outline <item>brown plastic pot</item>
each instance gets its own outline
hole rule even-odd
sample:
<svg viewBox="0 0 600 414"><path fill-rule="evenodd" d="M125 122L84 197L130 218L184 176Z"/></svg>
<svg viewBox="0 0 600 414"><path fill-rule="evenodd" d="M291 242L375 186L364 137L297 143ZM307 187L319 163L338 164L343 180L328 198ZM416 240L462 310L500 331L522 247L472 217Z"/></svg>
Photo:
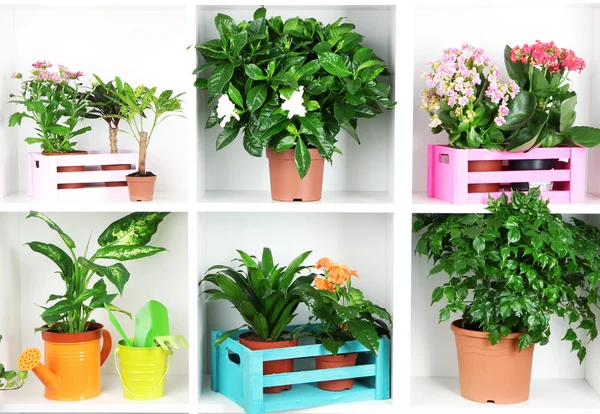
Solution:
<svg viewBox="0 0 600 414"><path fill-rule="evenodd" d="M511 404L527 401L529 396L534 345L519 351L518 340L522 333L512 333L505 337L496 345L491 345L488 338L489 333L461 328L462 320L452 322L451 328L454 332L458 354L459 377L461 394L466 399L481 403L492 402L499 404Z"/></svg>
<svg viewBox="0 0 600 414"><path fill-rule="evenodd" d="M334 356L333 355L319 356L315 357L317 369L326 369L352 366L356 365L357 353L351 353L349 354L342 354ZM328 391L340 391L352 389L354 384L354 379L350 378L348 379L344 379L328 381L318 382L318 388Z"/></svg>
<svg viewBox="0 0 600 414"><path fill-rule="evenodd" d="M267 156L269 163L271 191L272 199L278 201L316 201L321 200L324 168L324 159L318 154L318 150L310 147L309 151L311 158L311 165L305 177L301 179L298 174L296 167L293 149L287 150L280 152L276 152L271 148L267 148Z"/></svg>
<svg viewBox="0 0 600 414"><path fill-rule="evenodd" d="M85 166L64 166L56 168L58 173L65 172L81 172L85 171ZM89 153L86 151L74 151L76 152L62 153L53 153L43 152L42 155L47 156L57 156L80 155L84 155ZM68 183L66 184L58 184L57 187L59 189L75 189L84 187L84 183Z"/></svg>
<svg viewBox="0 0 600 414"><path fill-rule="evenodd" d="M239 335L239 342L246 347L252 350L258 351L261 350L294 347L298 345L298 339L283 341L257 341L246 339L250 336L255 335L251 332L246 332ZM268 361L263 363L263 374L266 375L293 372L294 364L294 359L289 359L287 360L282 360ZM286 391L291 389L293 385L284 385L282 386L264 387L264 393L269 394L275 394L285 390Z"/></svg>
<svg viewBox="0 0 600 414"><path fill-rule="evenodd" d="M130 201L152 201L153 199L154 189L157 176L139 177L128 176L126 177L130 199Z"/></svg>
<svg viewBox="0 0 600 414"><path fill-rule="evenodd" d="M113 171L128 170L132 169L130 164L114 164L112 165L101 165L101 170L106 171ZM106 182L104 183L105 187L118 187L127 186L127 181L120 181L118 182Z"/></svg>
<svg viewBox="0 0 600 414"><path fill-rule="evenodd" d="M468 161L468 172L477 172L498 171L502 171L502 160L482 160L478 161ZM497 183L493 183L489 184L468 184L468 193L489 193L498 192L500 189L500 185Z"/></svg>

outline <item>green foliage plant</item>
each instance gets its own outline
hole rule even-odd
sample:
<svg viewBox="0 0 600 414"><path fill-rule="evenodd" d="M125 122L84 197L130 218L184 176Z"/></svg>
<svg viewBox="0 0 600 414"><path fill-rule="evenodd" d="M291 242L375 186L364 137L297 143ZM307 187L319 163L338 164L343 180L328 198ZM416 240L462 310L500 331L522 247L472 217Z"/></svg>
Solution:
<svg viewBox="0 0 600 414"><path fill-rule="evenodd" d="M120 118L122 102L119 99L116 94L117 91L113 81L102 84L95 82L91 92L87 98L88 102L88 111L85 118L92 119L103 119L108 124L109 130L109 140L111 153L118 153L117 136Z"/></svg>
<svg viewBox="0 0 600 414"><path fill-rule="evenodd" d="M331 162L334 152L340 152L336 145L339 132L342 128L360 144L357 128L358 118L372 118L395 105L389 98L390 85L378 79L378 75L389 75L385 63L369 48L362 46L364 37L354 31L356 25L342 22L343 18L326 25L312 18L304 19L297 17L284 21L278 16L266 18L266 8L260 8L254 12L253 20L236 23L230 16L218 13L214 20L220 38L196 45L196 49L205 62L196 68L193 73L198 75L212 67L209 77L198 77L194 86L209 91L209 106L218 99L218 105L214 106L207 119L206 129L220 124L223 129L217 137L216 148L221 150L235 140L242 130L244 148L252 156L261 157L264 148L271 148L278 152L294 148L296 166L299 176L303 178L309 170L311 162L308 148L316 148L321 156Z"/></svg>
<svg viewBox="0 0 600 414"><path fill-rule="evenodd" d="M15 390L19 389L23 386L28 375L27 371L18 371L5 370L4 364L0 363L0 391ZM3 338L0 334L0 343Z"/></svg>
<svg viewBox="0 0 600 414"><path fill-rule="evenodd" d="M100 248L93 254L88 256L89 240L82 256L77 256L75 242L54 222L42 213L31 211L27 217L40 219L59 235L68 252L53 244L36 241L26 243L32 250L50 259L58 268L57 272L65 284L65 293L49 295L47 303L54 302L49 307L45 307L41 317L47 326L36 329L64 333L85 332L92 313L95 309L104 308L106 304L111 310L129 314L111 303L118 295L107 292L107 281L122 295L131 274L121 262L138 259L154 255L165 250L161 247L156 247L148 245L163 219L170 213L132 213L112 223L102 232L97 241ZM115 261L116 263L108 265L98 263L99 259ZM95 275L96 283L90 287Z"/></svg>
<svg viewBox="0 0 600 414"><path fill-rule="evenodd" d="M416 249L417 253L428 257L433 263L429 276L444 272L448 275L447 280L432 291L432 304L444 299L446 303L439 313L439 322L447 321L452 313L461 313L467 328L487 332L490 343L495 345L511 332L522 333L518 341L520 351L534 344L546 345L551 337L550 320L553 314L565 320L570 325L562 339L571 342L571 347L581 363L586 355L586 344L596 338L598 333L594 311L599 305L598 286L600 279L600 258L598 252L600 233L598 229L577 219L567 222L559 215L550 213L547 201L541 200L539 189L533 188L526 194L514 191L510 202L504 193L496 200L489 198L487 210L489 214L427 214L415 216L413 230L420 233Z"/></svg>

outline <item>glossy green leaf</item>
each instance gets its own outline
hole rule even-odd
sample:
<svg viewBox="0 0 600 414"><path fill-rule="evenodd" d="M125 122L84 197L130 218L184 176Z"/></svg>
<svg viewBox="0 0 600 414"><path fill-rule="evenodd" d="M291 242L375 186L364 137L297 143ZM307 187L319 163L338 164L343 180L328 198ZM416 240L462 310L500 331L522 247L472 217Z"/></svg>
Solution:
<svg viewBox="0 0 600 414"><path fill-rule="evenodd" d="M164 248L145 245L111 245L113 246L100 247L94 255L95 258L109 259L121 261L133 260L154 255L167 249Z"/></svg>
<svg viewBox="0 0 600 414"><path fill-rule="evenodd" d="M74 266L73 261L69 255L57 246L50 244L39 242L30 242L26 243L32 250L45 256L54 262L59 267L61 276L66 281L71 279L74 273Z"/></svg>
<svg viewBox="0 0 600 414"><path fill-rule="evenodd" d="M261 107L265 101L267 96L267 84L261 84L252 88L249 92L246 99L246 104L248 109L251 113L255 111Z"/></svg>
<svg viewBox="0 0 600 414"><path fill-rule="evenodd" d="M226 64L221 66L216 67L211 74L208 79L208 91L212 96L216 96L222 92L225 86L231 79L233 75L234 71L234 64Z"/></svg>
<svg viewBox="0 0 600 414"><path fill-rule="evenodd" d="M306 145L302 139L297 139L294 155L296 167L299 175L301 179L305 177L311 165L311 158L310 153Z"/></svg>
<svg viewBox="0 0 600 414"><path fill-rule="evenodd" d="M351 74L344 62L340 56L332 52L322 52L318 54L318 59L320 64L326 71L335 76L342 78L347 76Z"/></svg>
<svg viewBox="0 0 600 414"><path fill-rule="evenodd" d="M68 248L73 249L76 247L74 242L67 234L63 232L61 228L49 218L43 214L36 211L31 211L26 218L38 218L46 222L49 227L58 233L61 238L65 244Z"/></svg>
<svg viewBox="0 0 600 414"><path fill-rule="evenodd" d="M134 212L110 224L98 238L98 244L103 247L114 245L146 245L157 231L159 225L163 220L170 213L166 212Z"/></svg>
<svg viewBox="0 0 600 414"><path fill-rule="evenodd" d="M240 92L232 83L230 83L228 89L227 94L230 98L232 102L233 102L237 105L242 108L244 107L244 102Z"/></svg>
<svg viewBox="0 0 600 414"><path fill-rule="evenodd" d="M109 266L105 266L94 263L82 257L78 257L79 264L95 272L100 276L104 277L115 286L121 295L122 295L125 286L129 279L130 275L129 271L124 266L122 263L117 263Z"/></svg>

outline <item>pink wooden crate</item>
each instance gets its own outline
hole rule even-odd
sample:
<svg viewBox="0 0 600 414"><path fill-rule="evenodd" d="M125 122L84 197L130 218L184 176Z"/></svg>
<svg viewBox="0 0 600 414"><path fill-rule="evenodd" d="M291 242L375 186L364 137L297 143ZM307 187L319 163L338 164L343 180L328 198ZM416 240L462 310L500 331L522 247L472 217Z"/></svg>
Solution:
<svg viewBox="0 0 600 414"><path fill-rule="evenodd" d="M104 182L118 182L125 181L127 175L137 170L138 153L125 151L114 155L108 152L96 152L92 151L87 154L62 156L48 156L33 152L28 153L27 164L27 195L36 199L48 201L89 200L100 200L110 198L127 198L128 190L126 186L120 187L105 187ZM101 171L101 165L113 165L115 164L129 164L133 167L129 170ZM65 166L85 166L87 170L79 172L58 172L56 168ZM67 184L70 183L84 183L84 188L72 189L58 189L58 184Z"/></svg>
<svg viewBox="0 0 600 414"><path fill-rule="evenodd" d="M488 193L468 193L468 184L487 183L499 183L510 197L510 182L531 182L550 181L554 183L552 191L542 192L542 197L556 203L564 203L581 202L585 201L586 185L586 148L572 147L538 148L525 153L517 153L494 151L482 149L457 149L442 145L428 145L428 172L427 191L428 197L440 199L455 204L487 204ZM507 161L524 159L560 159L555 170L527 171L516 171L468 172L468 162L480 160L500 160ZM501 192L489 194L495 198L499 196Z"/></svg>

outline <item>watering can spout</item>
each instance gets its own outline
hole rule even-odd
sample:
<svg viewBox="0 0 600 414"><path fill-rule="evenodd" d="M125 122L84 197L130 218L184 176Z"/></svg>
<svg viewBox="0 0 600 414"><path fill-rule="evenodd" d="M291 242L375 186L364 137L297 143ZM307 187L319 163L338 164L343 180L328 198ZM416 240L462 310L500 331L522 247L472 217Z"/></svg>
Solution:
<svg viewBox="0 0 600 414"><path fill-rule="evenodd" d="M25 371L33 370L32 371L44 385L47 388L54 392L58 392L60 385L60 378L41 363L41 353L39 349L35 348L30 348L21 354L18 360L18 366L20 370Z"/></svg>

